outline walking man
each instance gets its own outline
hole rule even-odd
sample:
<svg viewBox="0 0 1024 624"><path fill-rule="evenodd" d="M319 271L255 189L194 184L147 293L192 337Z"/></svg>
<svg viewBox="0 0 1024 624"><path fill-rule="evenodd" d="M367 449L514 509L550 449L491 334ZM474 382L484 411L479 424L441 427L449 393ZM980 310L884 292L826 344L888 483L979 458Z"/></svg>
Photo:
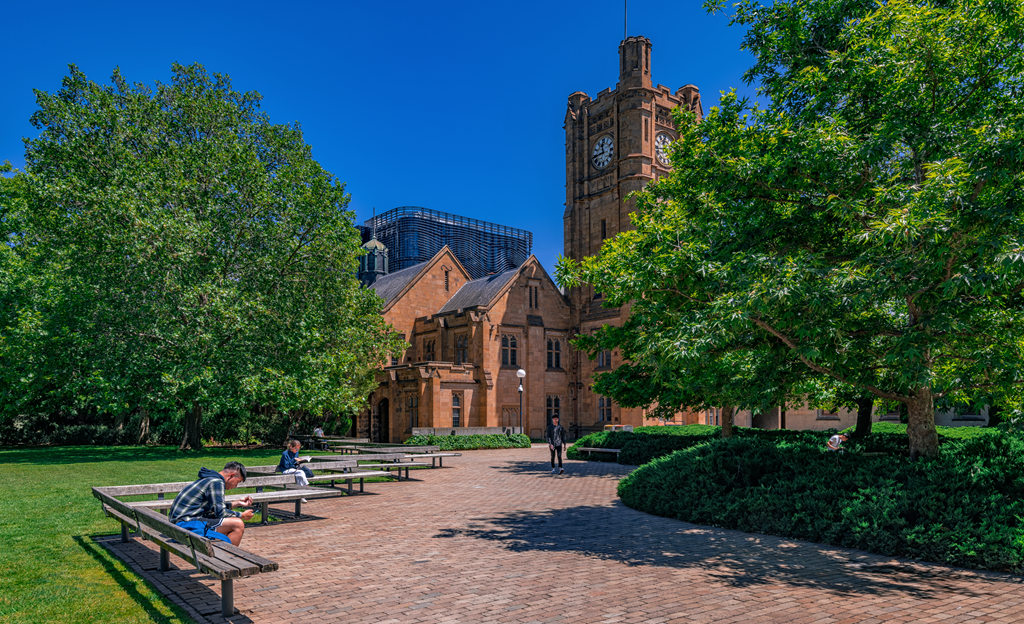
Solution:
<svg viewBox="0 0 1024 624"><path fill-rule="evenodd" d="M551 423L547 428L546 434L546 438L551 454L551 459L552 473L562 474L565 473L562 462L562 452L566 439L566 430L560 425L558 416L552 416ZM557 469L555 464L557 455Z"/></svg>

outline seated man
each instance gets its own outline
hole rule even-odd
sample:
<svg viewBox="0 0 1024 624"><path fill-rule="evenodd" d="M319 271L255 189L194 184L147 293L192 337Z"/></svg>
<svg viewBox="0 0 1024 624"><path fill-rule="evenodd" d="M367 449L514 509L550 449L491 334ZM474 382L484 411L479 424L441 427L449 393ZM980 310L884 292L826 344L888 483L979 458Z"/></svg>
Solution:
<svg viewBox="0 0 1024 624"><path fill-rule="evenodd" d="M297 484L301 486L305 486L309 483L308 478L313 476L312 470L307 467L300 465L306 460L298 457L298 453L301 448L301 443L295 439L290 439L286 448L282 455L278 465L275 470L283 474L294 474Z"/></svg>
<svg viewBox="0 0 1024 624"><path fill-rule="evenodd" d="M318 425L314 430L313 433L316 445L318 446L319 450L326 450L326 442L324 441L325 435L324 431L322 427Z"/></svg>
<svg viewBox="0 0 1024 624"><path fill-rule="evenodd" d="M225 501L225 491L236 487L246 479L245 467L241 463L233 461L227 463L219 473L205 468L200 469L197 480L179 492L172 504L168 515L171 522L181 527L210 539L217 539L239 546L244 530L244 521L252 517L254 512L251 508L240 513L231 509L233 506L242 507L251 507L252 503L251 497L229 503Z"/></svg>

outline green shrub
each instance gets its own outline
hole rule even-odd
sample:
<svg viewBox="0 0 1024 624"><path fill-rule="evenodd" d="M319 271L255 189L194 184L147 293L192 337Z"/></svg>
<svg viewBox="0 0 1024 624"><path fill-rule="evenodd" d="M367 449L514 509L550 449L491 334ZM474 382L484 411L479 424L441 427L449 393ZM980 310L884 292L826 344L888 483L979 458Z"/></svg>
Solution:
<svg viewBox="0 0 1024 624"><path fill-rule="evenodd" d="M442 451L499 448L529 448L531 444L529 437L523 434L489 434L487 435L467 435L463 436L451 435L446 436L428 435L412 436L404 442L408 445L415 445L438 446Z"/></svg>
<svg viewBox="0 0 1024 624"><path fill-rule="evenodd" d="M617 448L621 450L617 460L622 464L640 465L675 451L692 447L719 438L721 430L719 426L701 425L686 425L684 426L662 426L640 427L631 432L617 431L608 431L596 432L583 437L567 450L568 459L593 459L601 461L616 461L615 456L608 454L591 454L579 451L576 447ZM802 439L823 444L822 433L790 430L770 430L736 427L734 430L736 437L753 437L773 439Z"/></svg>
<svg viewBox="0 0 1024 624"><path fill-rule="evenodd" d="M568 459L586 459L600 461L616 461L615 456L610 454L591 454L578 451L577 447L616 448L621 450L618 461L624 464L641 465L672 452L689 448L713 440L720 439L720 427L705 425L686 425L682 426L660 426L640 427L631 432L617 431L602 431L589 434L578 440L567 452ZM846 447L852 452L864 452L905 455L909 452L905 424L891 423L873 423L871 435L862 440L850 440ZM801 440L813 445L824 447L826 441L831 432L777 429L763 429L734 427L735 438L755 438L771 440ZM1001 435L997 428L962 427L937 427L941 445L952 441ZM852 432L852 427L845 432Z"/></svg>
<svg viewBox="0 0 1024 624"><path fill-rule="evenodd" d="M619 495L626 505L651 513L702 524L801 539L967 567L1016 572L1024 571L1024 530L1018 518L1024 517L1024 442L1013 436L977 432L957 438L945 437L938 457L910 462L905 453L864 455L851 449L842 455L828 452L814 436L772 437L740 435L728 440L716 439L656 459L634 471L619 483Z"/></svg>

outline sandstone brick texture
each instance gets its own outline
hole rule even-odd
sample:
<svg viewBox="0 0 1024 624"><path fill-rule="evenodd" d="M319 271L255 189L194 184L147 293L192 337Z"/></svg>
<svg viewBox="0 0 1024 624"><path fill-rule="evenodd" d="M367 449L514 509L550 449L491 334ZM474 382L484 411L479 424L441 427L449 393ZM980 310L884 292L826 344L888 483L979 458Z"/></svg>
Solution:
<svg viewBox="0 0 1024 624"><path fill-rule="evenodd" d="M637 512L618 503L614 489L629 467L603 463L566 462L566 476L550 475L547 448L466 452L442 469L421 472L414 481L370 484L366 495L314 501L303 507L315 516L247 530L242 546L279 562L281 570L235 582L236 604L240 611L230 622L415 623L708 623L768 624L1018 623L1024 621L1024 588L1019 577L922 564L809 543L693 525ZM123 547L115 537L103 543L174 601L188 605L197 622L225 622L218 614L218 584L191 571L181 560L171 557L178 571L156 572L156 552L136 542Z"/></svg>

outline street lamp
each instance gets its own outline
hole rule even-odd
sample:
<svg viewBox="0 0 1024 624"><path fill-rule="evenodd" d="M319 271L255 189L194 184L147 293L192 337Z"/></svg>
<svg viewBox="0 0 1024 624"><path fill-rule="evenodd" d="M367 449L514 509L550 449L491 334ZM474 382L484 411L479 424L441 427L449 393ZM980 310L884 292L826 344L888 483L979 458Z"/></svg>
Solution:
<svg viewBox="0 0 1024 624"><path fill-rule="evenodd" d="M516 374L519 379L519 384L518 389L520 402L519 417L519 422L520 434L524 433L523 428L523 423L522 419L523 415L523 406L522 402L523 388L523 380L526 376L526 371L523 369L518 369Z"/></svg>

